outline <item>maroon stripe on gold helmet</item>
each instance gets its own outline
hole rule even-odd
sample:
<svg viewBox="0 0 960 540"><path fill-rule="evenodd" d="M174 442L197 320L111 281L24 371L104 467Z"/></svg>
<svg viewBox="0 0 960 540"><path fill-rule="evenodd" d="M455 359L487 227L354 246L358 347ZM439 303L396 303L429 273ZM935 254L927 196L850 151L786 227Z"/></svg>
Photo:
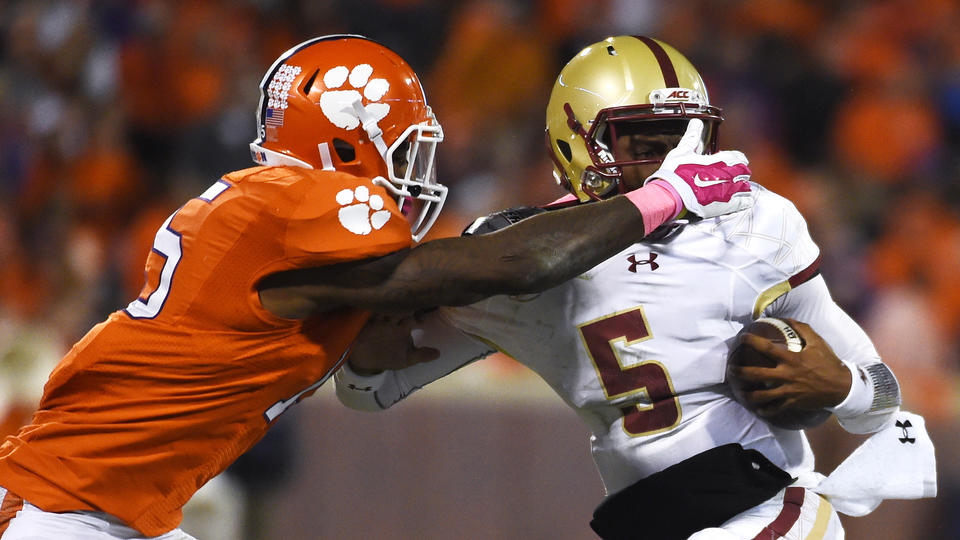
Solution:
<svg viewBox="0 0 960 540"><path fill-rule="evenodd" d="M660 67L666 87L670 88L680 86L675 68L667 53L664 49L657 41L645 36L634 36L645 44L653 53Z"/></svg>

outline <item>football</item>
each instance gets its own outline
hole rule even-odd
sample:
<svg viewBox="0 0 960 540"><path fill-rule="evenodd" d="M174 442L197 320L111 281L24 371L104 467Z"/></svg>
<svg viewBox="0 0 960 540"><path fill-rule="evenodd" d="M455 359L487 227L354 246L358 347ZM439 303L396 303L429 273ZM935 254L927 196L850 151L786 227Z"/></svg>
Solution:
<svg viewBox="0 0 960 540"><path fill-rule="evenodd" d="M784 320L775 318L761 318L744 327L737 336L728 357L726 379L735 399L749 409L752 409L743 398L743 392L759 389L754 384L738 379L731 369L734 366L747 366L776 367L776 360L742 344L742 337L747 334L753 334L767 339L793 352L800 352L805 344L794 328ZM832 413L826 410L793 409L784 411L773 416L761 417L764 421L782 429L799 430L815 427L828 420Z"/></svg>

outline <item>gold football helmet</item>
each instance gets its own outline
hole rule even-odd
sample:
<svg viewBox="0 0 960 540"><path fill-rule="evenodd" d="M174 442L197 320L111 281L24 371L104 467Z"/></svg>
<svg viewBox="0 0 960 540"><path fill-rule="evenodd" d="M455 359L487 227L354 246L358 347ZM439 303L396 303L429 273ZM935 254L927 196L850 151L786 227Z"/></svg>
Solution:
<svg viewBox="0 0 960 540"><path fill-rule="evenodd" d="M583 201L608 197L622 190L622 167L655 163L661 159L637 159L632 156L617 156L614 143L618 133L639 127L655 132L661 128L682 133L687 120L698 117L705 122L703 147L710 153L715 152L718 127L723 118L720 108L711 106L703 80L692 64L674 48L658 40L642 36L615 36L590 45L577 54L562 70L555 83L548 103L546 134L557 182Z"/></svg>

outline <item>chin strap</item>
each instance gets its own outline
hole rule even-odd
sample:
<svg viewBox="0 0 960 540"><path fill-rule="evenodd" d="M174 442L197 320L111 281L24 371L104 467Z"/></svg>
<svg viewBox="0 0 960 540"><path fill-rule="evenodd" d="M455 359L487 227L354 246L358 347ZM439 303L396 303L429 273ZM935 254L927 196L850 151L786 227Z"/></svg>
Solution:
<svg viewBox="0 0 960 540"><path fill-rule="evenodd" d="M328 143L327 142L323 142L318 144L318 150L322 165L322 169L326 171L334 171L335 169L331 155Z"/></svg>
<svg viewBox="0 0 960 540"><path fill-rule="evenodd" d="M362 126L368 137L373 143L382 157L386 162L388 149L383 137L383 133L377 123L377 119L367 112L362 103L361 99L357 99L353 101L352 106L360 121Z"/></svg>

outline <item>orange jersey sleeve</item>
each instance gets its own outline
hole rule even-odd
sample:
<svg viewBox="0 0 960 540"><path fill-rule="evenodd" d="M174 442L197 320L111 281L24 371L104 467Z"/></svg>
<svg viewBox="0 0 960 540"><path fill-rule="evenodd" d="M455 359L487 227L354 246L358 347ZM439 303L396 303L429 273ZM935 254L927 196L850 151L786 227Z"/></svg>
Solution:
<svg viewBox="0 0 960 540"><path fill-rule="evenodd" d="M409 225L385 190L367 180L341 173L286 167L256 167L225 176L199 197L191 200L171 216L159 230L146 267L147 280L141 295L126 310L131 317L190 322L191 326L225 329L254 329L274 319L260 308L254 285L260 278L277 271L330 264L379 256L411 245ZM184 257L192 252L201 256Z"/></svg>
<svg viewBox="0 0 960 540"><path fill-rule="evenodd" d="M181 520L181 506L210 478L219 473L263 436L270 424L291 405L313 392L336 368L369 315L349 307L301 321L278 318L261 308L255 288L257 281L274 271L330 264L382 255L411 245L409 225L385 191L368 180L334 172L281 167L257 167L228 175L175 212L160 228L146 266L146 284L139 298L92 329L65 357L51 375L32 423L0 445L0 485L46 511L97 510L113 514L149 537L174 529Z"/></svg>

